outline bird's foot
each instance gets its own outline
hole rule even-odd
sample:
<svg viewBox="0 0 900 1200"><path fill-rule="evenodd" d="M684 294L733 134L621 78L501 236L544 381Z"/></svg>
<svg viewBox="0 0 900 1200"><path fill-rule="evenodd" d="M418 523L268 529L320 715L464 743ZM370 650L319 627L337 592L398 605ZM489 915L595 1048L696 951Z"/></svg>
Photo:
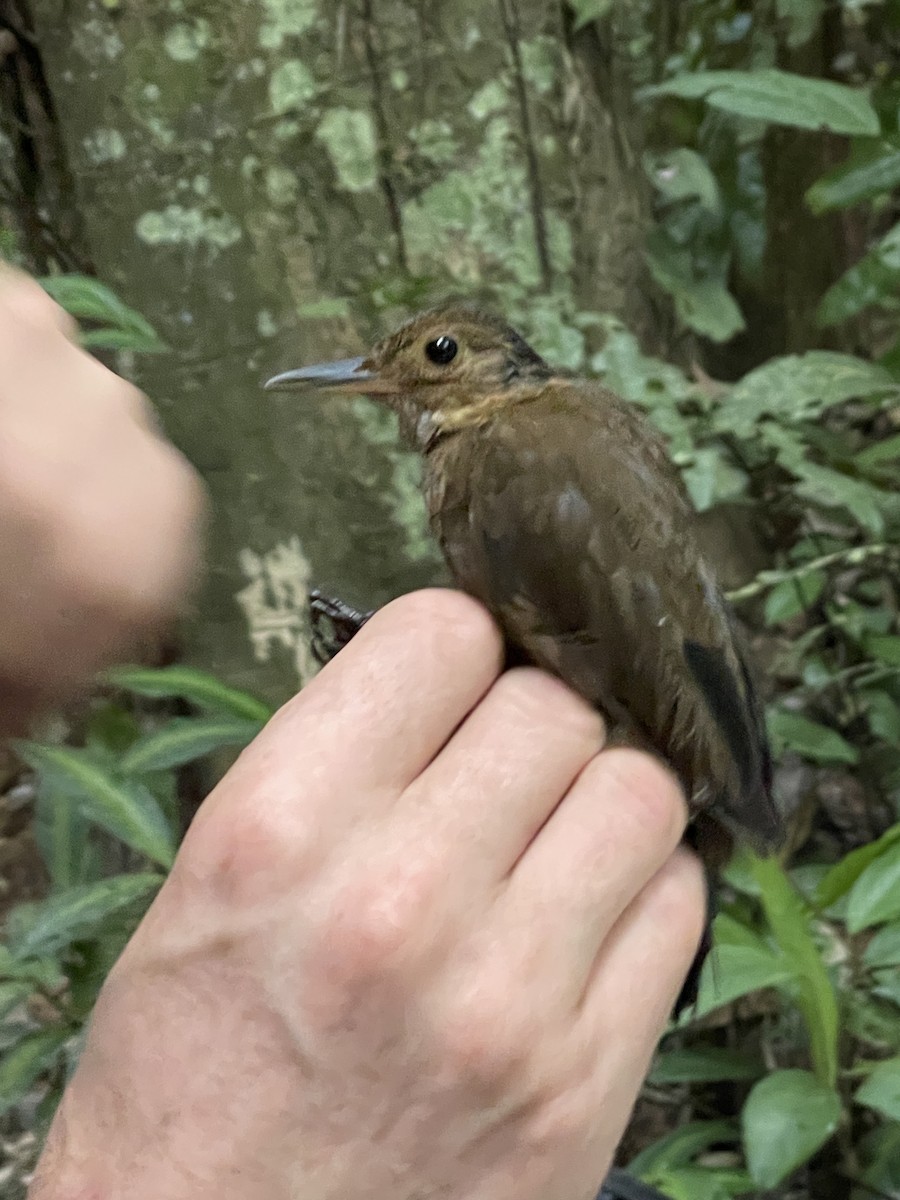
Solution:
<svg viewBox="0 0 900 1200"><path fill-rule="evenodd" d="M320 665L325 665L354 637L373 614L360 612L339 599L324 596L319 589L312 589L309 595L310 620L312 633L311 646L313 656Z"/></svg>

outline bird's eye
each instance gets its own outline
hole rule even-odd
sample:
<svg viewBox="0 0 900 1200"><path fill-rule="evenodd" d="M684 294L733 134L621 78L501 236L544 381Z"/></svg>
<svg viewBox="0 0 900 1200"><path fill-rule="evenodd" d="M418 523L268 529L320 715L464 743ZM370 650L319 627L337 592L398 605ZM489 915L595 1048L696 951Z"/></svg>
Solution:
<svg viewBox="0 0 900 1200"><path fill-rule="evenodd" d="M458 352L458 344L453 338L446 335L442 335L426 344L425 352L430 361L438 365L447 365L455 358Z"/></svg>

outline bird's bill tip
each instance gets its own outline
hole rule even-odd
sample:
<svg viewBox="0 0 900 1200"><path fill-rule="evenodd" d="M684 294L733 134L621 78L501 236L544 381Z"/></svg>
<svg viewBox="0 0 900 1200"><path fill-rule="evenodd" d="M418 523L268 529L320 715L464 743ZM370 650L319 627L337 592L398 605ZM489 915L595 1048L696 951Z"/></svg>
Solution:
<svg viewBox="0 0 900 1200"><path fill-rule="evenodd" d="M376 373L363 369L364 358L354 358L324 363L286 371L276 375L266 381L264 385L265 390L331 389L364 392L370 389L378 381Z"/></svg>

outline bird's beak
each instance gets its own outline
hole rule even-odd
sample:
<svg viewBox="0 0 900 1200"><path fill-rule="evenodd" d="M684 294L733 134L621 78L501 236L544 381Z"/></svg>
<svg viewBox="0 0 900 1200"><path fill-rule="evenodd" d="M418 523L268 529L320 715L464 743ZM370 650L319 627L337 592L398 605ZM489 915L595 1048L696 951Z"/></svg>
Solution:
<svg viewBox="0 0 900 1200"><path fill-rule="evenodd" d="M378 373L364 367L366 360L362 357L322 363L287 371L271 378L263 385L266 390L327 389L355 393L376 394L388 391Z"/></svg>

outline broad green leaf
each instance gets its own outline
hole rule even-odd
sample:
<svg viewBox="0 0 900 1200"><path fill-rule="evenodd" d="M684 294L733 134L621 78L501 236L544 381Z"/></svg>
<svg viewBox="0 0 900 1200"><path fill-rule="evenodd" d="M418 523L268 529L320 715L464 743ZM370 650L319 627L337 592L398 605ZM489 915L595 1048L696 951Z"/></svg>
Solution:
<svg viewBox="0 0 900 1200"><path fill-rule="evenodd" d="M30 982L20 980L18 981L6 981L0 982L0 1022L13 1010L23 1003L32 995L34 988Z"/></svg>
<svg viewBox="0 0 900 1200"><path fill-rule="evenodd" d="M835 730L804 717L798 713L782 708L769 709L767 723L770 736L777 745L786 747L815 762L837 762L856 763L860 753Z"/></svg>
<svg viewBox="0 0 900 1200"><path fill-rule="evenodd" d="M847 913L847 926L853 934L865 928L890 921L900 917L900 841L890 846L866 868L854 884L849 897Z"/></svg>
<svg viewBox="0 0 900 1200"><path fill-rule="evenodd" d="M805 575L783 580L770 591L765 604L765 623L770 626L790 620L812 606L821 595L827 581L827 575L821 570L814 570Z"/></svg>
<svg viewBox="0 0 900 1200"><path fill-rule="evenodd" d="M28 982L34 986L49 989L55 988L62 978L62 972L57 962L49 958L34 959L21 961L13 957L8 946L0 942L0 981Z"/></svg>
<svg viewBox="0 0 900 1200"><path fill-rule="evenodd" d="M609 14L616 0L570 0L570 5L575 17L573 28L576 31L593 20L601 19Z"/></svg>
<svg viewBox="0 0 900 1200"><path fill-rule="evenodd" d="M96 933L110 916L146 897L164 882L164 876L146 873L123 875L53 893L43 900L18 905L7 918L7 938L12 953L19 959L55 954L74 941Z"/></svg>
<svg viewBox="0 0 900 1200"><path fill-rule="evenodd" d="M672 296L678 316L684 324L712 340L719 342L727 341L745 326L744 318L735 300L728 291L723 279L697 274L689 251L673 245L659 227L648 237L645 249L645 257L650 271L657 283Z"/></svg>
<svg viewBox="0 0 900 1200"><path fill-rule="evenodd" d="M169 769L199 759L216 750L228 747L248 745L262 728L262 722L226 716L214 717L176 718L161 728L140 738L122 756L118 765L123 774L132 775Z"/></svg>
<svg viewBox="0 0 900 1200"><path fill-rule="evenodd" d="M757 858L754 871L761 887L761 899L768 923L786 961L790 963L795 973L798 1003L809 1033L812 1062L821 1083L833 1087L837 1078L839 1014L836 995L811 932L809 912L805 901L793 886L775 858Z"/></svg>
<svg viewBox="0 0 900 1200"><path fill-rule="evenodd" d="M868 445L854 456L854 463L865 471L900 462L900 434L895 434Z"/></svg>
<svg viewBox="0 0 900 1200"><path fill-rule="evenodd" d="M800 1070L776 1071L754 1086L743 1108L741 1120L748 1167L755 1182L762 1188L774 1188L794 1170L807 1161L837 1129L841 1113L841 1099L832 1088L823 1084L811 1073Z"/></svg>
<svg viewBox="0 0 900 1200"><path fill-rule="evenodd" d="M252 721L267 721L275 711L269 705L242 691L226 686L213 676L188 666L175 665L159 669L127 666L113 669L107 672L103 678L112 686L151 698L182 698L200 708L227 713Z"/></svg>
<svg viewBox="0 0 900 1200"><path fill-rule="evenodd" d="M648 155L645 159L645 168L650 179L659 193L668 201L676 201L696 198L703 207L716 212L720 205L719 190L715 176L705 159L693 149L682 147L664 154Z"/></svg>
<svg viewBox="0 0 900 1200"><path fill-rule="evenodd" d="M734 467L719 449L712 447L702 447L695 452L690 464L682 468L682 476L693 504L698 512L705 512L715 504L742 494L746 489L748 479L746 473Z"/></svg>
<svg viewBox="0 0 900 1200"><path fill-rule="evenodd" d="M878 116L865 92L826 80L806 77L769 68L753 71L704 71L681 74L643 91L648 96L673 95L685 98L703 98L712 106L747 118L795 127L854 135L873 136L879 133Z"/></svg>
<svg viewBox="0 0 900 1200"><path fill-rule="evenodd" d="M865 639L865 649L875 660L889 666L900 667L900 636L880 636L874 635Z"/></svg>
<svg viewBox="0 0 900 1200"><path fill-rule="evenodd" d="M5 1050L0 1058L0 1114L23 1099L40 1074L54 1062L65 1043L73 1035L70 1029L52 1027L26 1036L10 1049Z"/></svg>
<svg viewBox="0 0 900 1200"><path fill-rule="evenodd" d="M900 147L884 142L874 145L869 144L864 152L853 156L850 160L815 182L806 194L806 200L813 212L819 214L833 209L846 207L882 195L887 195L900 184Z"/></svg>
<svg viewBox="0 0 900 1200"><path fill-rule="evenodd" d="M876 1110L893 1120L900 1121L900 1055L899 1055L878 1064L855 1094L856 1102Z"/></svg>
<svg viewBox="0 0 900 1200"><path fill-rule="evenodd" d="M778 17L787 24L787 44L792 47L798 47L806 44L817 30L824 6L824 0L777 0L776 12Z"/></svg>
<svg viewBox="0 0 900 1200"><path fill-rule="evenodd" d="M887 692L874 689L859 692L859 699L863 702L869 727L874 737L878 738L894 747L900 747L900 706Z"/></svg>
<svg viewBox="0 0 900 1200"><path fill-rule="evenodd" d="M868 944L864 953L863 960L868 967L873 968L900 965L900 920L884 927L877 932Z"/></svg>
<svg viewBox="0 0 900 1200"><path fill-rule="evenodd" d="M752 1190L753 1184L746 1172L725 1169L697 1166L655 1173L649 1181L664 1194L667 1200L729 1200L746 1194Z"/></svg>
<svg viewBox="0 0 900 1200"><path fill-rule="evenodd" d="M862 259L846 271L828 290L821 300L817 314L817 321L820 326L826 327L851 318L870 306L879 305L892 309L900 308L900 223L898 223L864 255Z"/></svg>
<svg viewBox="0 0 900 1200"><path fill-rule="evenodd" d="M733 1122L726 1120L704 1121L699 1120L689 1122L673 1132L661 1138L643 1150L628 1163L629 1171L645 1178L663 1170L684 1167L691 1163L698 1154L719 1143L734 1144L738 1139L738 1132Z"/></svg>
<svg viewBox="0 0 900 1200"><path fill-rule="evenodd" d="M709 1045L700 1045L696 1047L664 1051L657 1057L647 1081L657 1085L680 1083L702 1083L726 1080L751 1080L759 1078L766 1069L759 1058L741 1051Z"/></svg>
<svg viewBox="0 0 900 1200"><path fill-rule="evenodd" d="M779 421L792 423L814 418L834 406L855 398L875 396L900 395L900 386L888 371L877 365L855 357L830 351L817 350L801 355L792 355L773 359L744 376L718 406L714 414L717 427L738 437L750 437L763 416L775 416Z"/></svg>
<svg viewBox="0 0 900 1200"><path fill-rule="evenodd" d="M732 944L717 945L708 957L702 971L698 998L693 1010L685 1014L683 1021L688 1023L749 993L791 982L795 976L791 964L762 947Z"/></svg>
<svg viewBox="0 0 900 1200"><path fill-rule="evenodd" d="M891 847L900 843L900 822L889 829L878 839L850 852L839 862L832 867L820 883L816 891L815 901L818 908L825 910L849 892L868 867Z"/></svg>
<svg viewBox="0 0 900 1200"><path fill-rule="evenodd" d="M137 851L163 866L171 866L175 853L174 837L158 803L148 789L133 781L126 781L115 778L86 751L31 742L16 743L17 753L40 775L47 788L59 787L63 795L75 800L84 817L105 829Z"/></svg>

